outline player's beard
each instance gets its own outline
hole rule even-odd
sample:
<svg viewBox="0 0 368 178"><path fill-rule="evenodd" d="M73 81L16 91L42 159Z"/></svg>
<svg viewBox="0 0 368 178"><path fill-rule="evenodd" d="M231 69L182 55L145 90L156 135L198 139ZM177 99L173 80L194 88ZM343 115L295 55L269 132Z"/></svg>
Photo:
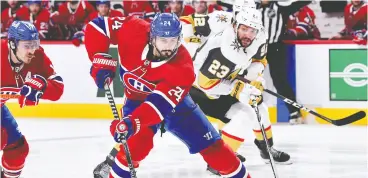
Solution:
<svg viewBox="0 0 368 178"><path fill-rule="evenodd" d="M242 37L241 39L238 35L238 41L241 45L242 47L247 48L252 42L252 40L251 39L247 37Z"/></svg>
<svg viewBox="0 0 368 178"><path fill-rule="evenodd" d="M173 52L170 50L161 50L157 53L160 53L157 55L157 54L154 56L154 60L157 61L163 61L169 59L171 57L172 57Z"/></svg>
<svg viewBox="0 0 368 178"><path fill-rule="evenodd" d="M171 56L173 52L170 50L161 50L160 54L161 52L161 57L167 58Z"/></svg>

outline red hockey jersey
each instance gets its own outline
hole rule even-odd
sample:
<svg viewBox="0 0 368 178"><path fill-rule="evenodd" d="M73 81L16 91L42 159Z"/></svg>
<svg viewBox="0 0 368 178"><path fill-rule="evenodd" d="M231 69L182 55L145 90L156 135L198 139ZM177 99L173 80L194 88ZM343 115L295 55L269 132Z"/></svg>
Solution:
<svg viewBox="0 0 368 178"><path fill-rule="evenodd" d="M156 13L157 12L159 12L158 6L157 6L151 2L147 1L141 1L131 0L129 1L124 1L122 2L124 10L124 15L127 16L135 16L135 17L144 19L149 22L152 20Z"/></svg>
<svg viewBox="0 0 368 178"><path fill-rule="evenodd" d="M359 30L363 30L363 29L367 30L367 19L368 13L367 15L368 9L368 4L366 3L363 4L360 8L356 9L355 10L353 4L349 3L345 8L344 13L344 17L345 27L341 33L345 35L349 36L355 31Z"/></svg>
<svg viewBox="0 0 368 178"><path fill-rule="evenodd" d="M10 62L9 55L8 40L1 40L1 70L0 93L1 95L0 100L2 105L9 99L18 98L20 90L23 85L25 80L35 74L41 75L47 79L47 87L42 96L42 99L45 99L54 101L58 100L61 96L63 92L64 88L63 82L61 77L57 75L50 60L44 52L43 48L36 50L35 55L30 64L24 64L18 67L13 67Z"/></svg>
<svg viewBox="0 0 368 178"><path fill-rule="evenodd" d="M85 45L91 62L95 53L107 53L109 50L110 43L118 45L118 49L120 58L120 75L125 87L125 95L128 99L142 101L142 103L132 114L132 119L138 119L142 125L150 125L160 123L164 116L171 112L182 99L186 96L194 81L194 72L192 60L187 50L182 46L180 46L176 55L171 60L158 62L151 62L149 58L150 51L149 38L150 24L141 19L129 16L130 17L100 18L95 19L86 26L85 35Z"/></svg>
<svg viewBox="0 0 368 178"><path fill-rule="evenodd" d="M1 32L7 32L9 28L12 23L16 18L16 14L20 12L23 13L23 11L28 12L28 8L24 6L20 6L15 12L12 12L10 7L2 11L1 16Z"/></svg>
<svg viewBox="0 0 368 178"><path fill-rule="evenodd" d="M214 11L222 11L223 9L220 5L214 4L210 4L208 7L208 13L212 13Z"/></svg>
<svg viewBox="0 0 368 178"><path fill-rule="evenodd" d="M71 26L78 29L76 31L80 31L84 25L86 19L91 13L95 11L94 7L88 2L83 0L80 0L78 6L75 11L72 10L70 6L70 2L66 2L59 6L58 13L59 11L58 15L53 16L53 21L58 24L62 24Z"/></svg>
<svg viewBox="0 0 368 178"><path fill-rule="evenodd" d="M123 17L123 14L119 11L111 9L110 10L108 17ZM92 12L89 16L90 17L86 18L86 24L94 19L101 16L99 15L98 11L94 11L96 12Z"/></svg>
<svg viewBox="0 0 368 178"><path fill-rule="evenodd" d="M301 38L315 39L319 39L320 37L320 32L316 25L315 24L315 19L316 17L314 12L307 6L305 6L302 8L297 12L289 16L289 19L287 24L287 28L295 33L298 38L303 37Z"/></svg>
<svg viewBox="0 0 368 178"><path fill-rule="evenodd" d="M18 11L17 14L17 18L20 20L25 21L29 21L34 24L38 31L40 35L39 34L40 39L48 39L49 28L50 16L50 12L45 9L41 9L41 10L37 16L33 16L30 12L29 10L25 11Z"/></svg>
<svg viewBox="0 0 368 178"><path fill-rule="evenodd" d="M184 8L183 8L181 13L180 16L187 16L191 14L195 13L195 11L193 7L189 5L184 5ZM166 12L170 13L171 12L171 8L169 7L165 9L165 13Z"/></svg>

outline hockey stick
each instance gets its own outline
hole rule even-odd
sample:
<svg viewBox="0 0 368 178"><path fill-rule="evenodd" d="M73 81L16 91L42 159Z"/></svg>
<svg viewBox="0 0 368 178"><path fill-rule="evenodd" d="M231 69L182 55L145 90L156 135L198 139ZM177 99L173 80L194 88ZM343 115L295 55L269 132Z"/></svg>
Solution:
<svg viewBox="0 0 368 178"><path fill-rule="evenodd" d="M260 116L259 111L257 104L257 103L254 99L253 102L252 106L254 109L257 116L257 118L259 125L261 129L262 135L265 141L266 145L270 160L271 167L275 178L278 178L278 176L275 164L274 159L271 153L271 149L269 144L265 130Z"/></svg>
<svg viewBox="0 0 368 178"><path fill-rule="evenodd" d="M337 126L341 126L349 124L362 119L366 116L366 113L364 111L360 111L349 116L342 118L334 120L311 110L298 103L287 98L279 94L267 89L264 89L264 91L276 97L281 99L285 102L299 109L301 109L307 112L324 120L332 124ZM238 76L236 78L246 83L250 83L250 81L242 77Z"/></svg>
<svg viewBox="0 0 368 178"><path fill-rule="evenodd" d="M131 156L127 142L126 138L124 137L121 142L123 146L125 153L127 161L131 176L131 178L137 178L135 169L134 168ZM105 83L104 88L105 92L109 102L115 120L120 120L120 119L116 105L113 97L109 86L108 83Z"/></svg>

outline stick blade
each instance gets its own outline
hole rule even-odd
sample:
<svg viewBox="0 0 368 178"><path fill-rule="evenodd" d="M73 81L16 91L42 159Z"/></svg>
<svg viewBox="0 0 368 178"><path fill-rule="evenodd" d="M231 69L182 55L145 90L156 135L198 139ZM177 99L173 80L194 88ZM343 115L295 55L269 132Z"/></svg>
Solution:
<svg viewBox="0 0 368 178"><path fill-rule="evenodd" d="M367 114L363 111L359 111L359 112L353 114L347 117L343 118L339 120L335 120L334 119L333 124L337 126L341 126L349 124L357 121L363 119L366 115Z"/></svg>

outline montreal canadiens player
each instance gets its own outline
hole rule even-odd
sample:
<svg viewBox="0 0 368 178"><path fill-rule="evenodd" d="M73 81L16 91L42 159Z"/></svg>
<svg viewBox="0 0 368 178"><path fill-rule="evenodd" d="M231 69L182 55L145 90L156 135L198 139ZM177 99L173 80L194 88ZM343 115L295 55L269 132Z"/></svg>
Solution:
<svg viewBox="0 0 368 178"><path fill-rule="evenodd" d="M177 16L172 13L156 14L150 26L146 21L134 17L100 18L95 19L88 24L86 28L85 46L92 62L91 75L99 88L103 88L105 81L110 82L118 63L107 54L110 43L117 45L120 57L120 77L124 84L126 100L122 110L123 120L115 120L111 123L110 130L116 142L120 142L124 134L128 139L128 144L133 161L134 167L139 167L140 162L148 155L153 146L153 137L157 131L161 122L165 120L165 128L181 140L188 148L191 154L200 153L204 160L224 177L250 177L247 170L234 153L223 141L200 109L193 101L188 94L195 78L192 60L188 52L181 44L181 33L182 27ZM118 153L112 165L109 177L130 177L123 148Z"/></svg>
<svg viewBox="0 0 368 178"><path fill-rule="evenodd" d="M236 0L233 5L233 12L219 11L215 11L209 14L211 17L202 19L202 17L190 15L180 17L181 22L183 30L182 31L184 39L183 44L190 54L193 57L198 47L203 44L210 34L216 34L224 30L226 27L231 25L232 17L234 16L244 8L247 7L252 8L256 8L256 4L251 0L250 1L244 0ZM93 172L95 178L104 178L106 173L110 168L117 153L120 149L120 145L116 145L107 156L106 160L97 165ZM244 162L245 158L237 153L238 158ZM222 114L225 115L226 111ZM204 25L200 23L206 23ZM227 107L230 107L232 103ZM202 25L195 25L200 24Z"/></svg>
<svg viewBox="0 0 368 178"><path fill-rule="evenodd" d="M197 78L195 84L190 93L194 100L201 108L205 114L226 123L221 132L223 140L236 152L244 141L245 135L244 126L252 124L254 133L256 137L254 142L259 149L262 157L266 162L269 162L269 156L264 138L262 137L261 130L258 123L256 114L250 104L250 96L255 95L252 90L255 86L258 90L263 90L264 82L262 75L264 69L267 64L266 56L267 50L267 35L262 24L261 15L259 11L253 8L246 8L237 14L233 24L226 27L224 31L209 37L205 43L198 49L196 54L193 59ZM269 118L268 107L262 101L262 96L260 95L257 100L269 143L270 143L272 156L277 163L284 164L288 164L290 159L289 155L273 148L273 141L271 128L271 124ZM249 85L234 78L243 72L246 78L252 82ZM213 172L209 167L210 172Z"/></svg>
<svg viewBox="0 0 368 178"><path fill-rule="evenodd" d="M62 96L64 85L61 77L56 74L50 60L40 46L39 34L36 28L32 23L24 21L14 21L9 28L7 40L1 40L1 129L1 150L3 151L2 160L2 178L18 178L24 166L25 160L29 151L27 140L24 135L20 132L16 121L5 104L8 99L18 99L20 107L31 106L38 105L40 99L44 99L54 101L58 100Z"/></svg>

